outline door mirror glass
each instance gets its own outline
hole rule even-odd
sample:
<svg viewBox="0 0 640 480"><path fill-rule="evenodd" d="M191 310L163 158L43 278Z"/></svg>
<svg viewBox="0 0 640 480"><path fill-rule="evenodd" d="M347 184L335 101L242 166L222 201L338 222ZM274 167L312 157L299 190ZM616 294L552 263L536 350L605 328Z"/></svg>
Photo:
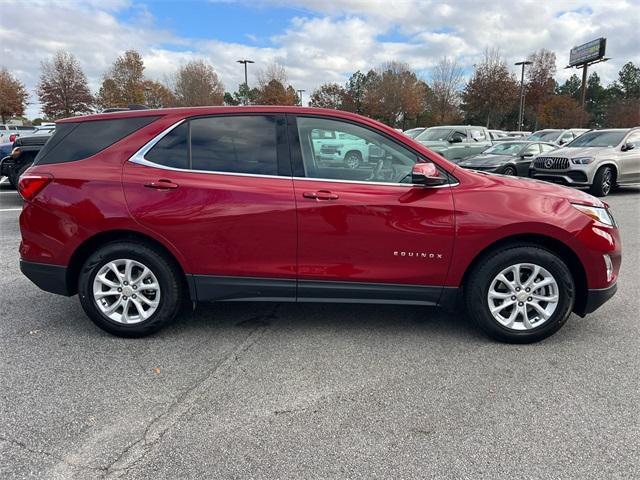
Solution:
<svg viewBox="0 0 640 480"><path fill-rule="evenodd" d="M414 184L429 186L436 186L445 184L447 181L440 173L436 166L433 163L427 162L425 163L418 163L413 166L411 174L412 182Z"/></svg>

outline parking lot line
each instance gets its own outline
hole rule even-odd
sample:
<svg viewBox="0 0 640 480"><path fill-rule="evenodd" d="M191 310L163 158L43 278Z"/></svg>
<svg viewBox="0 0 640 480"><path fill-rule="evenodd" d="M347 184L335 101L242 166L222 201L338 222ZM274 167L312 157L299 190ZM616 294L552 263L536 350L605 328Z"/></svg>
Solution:
<svg viewBox="0 0 640 480"><path fill-rule="evenodd" d="M20 208L12 208L0 209L0 212L20 211L22 210L21 206Z"/></svg>

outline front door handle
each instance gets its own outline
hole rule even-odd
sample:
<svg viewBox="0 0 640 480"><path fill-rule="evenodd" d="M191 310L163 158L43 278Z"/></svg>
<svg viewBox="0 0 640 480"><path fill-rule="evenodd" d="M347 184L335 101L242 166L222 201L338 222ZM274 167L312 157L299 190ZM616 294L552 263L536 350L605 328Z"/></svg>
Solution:
<svg viewBox="0 0 640 480"><path fill-rule="evenodd" d="M165 190L174 189L178 188L179 185L167 179L161 179L155 182L151 182L144 185L145 187L160 190Z"/></svg>
<svg viewBox="0 0 640 480"><path fill-rule="evenodd" d="M321 190L314 192L310 192L308 191L303 193L304 198L320 200L335 200L340 197L336 194L327 190Z"/></svg>

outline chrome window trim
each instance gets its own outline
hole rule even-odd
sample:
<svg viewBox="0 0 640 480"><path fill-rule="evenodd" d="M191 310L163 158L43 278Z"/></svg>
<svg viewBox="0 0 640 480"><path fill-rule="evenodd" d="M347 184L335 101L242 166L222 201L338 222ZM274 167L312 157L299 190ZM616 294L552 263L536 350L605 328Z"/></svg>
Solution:
<svg viewBox="0 0 640 480"><path fill-rule="evenodd" d="M145 156L161 139L189 119L185 118L168 127L153 138L144 145L129 158L128 161L136 164L164 170L191 173L196 173L248 177L267 178L287 180L302 180L324 182L331 182L352 184L379 185L411 188L415 187L432 188L440 188L458 186L459 182L452 183L436 186L428 187L418 184L409 184L389 182L378 182L366 181L346 180L323 178L299 177L276 175L255 174L235 172L214 171L208 170L186 169L166 166L147 160Z"/></svg>

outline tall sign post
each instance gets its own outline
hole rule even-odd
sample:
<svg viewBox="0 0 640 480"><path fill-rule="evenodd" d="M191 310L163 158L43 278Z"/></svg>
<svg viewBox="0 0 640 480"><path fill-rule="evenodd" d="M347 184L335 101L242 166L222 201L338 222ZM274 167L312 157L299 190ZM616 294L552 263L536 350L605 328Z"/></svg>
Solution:
<svg viewBox="0 0 640 480"><path fill-rule="evenodd" d="M606 44L606 38L600 38L575 47L570 50L570 54L569 63L566 68L573 68L582 69L581 100L581 111L580 128L584 123L584 116L586 97L587 76L588 68L590 65L609 60L609 58L605 58Z"/></svg>

